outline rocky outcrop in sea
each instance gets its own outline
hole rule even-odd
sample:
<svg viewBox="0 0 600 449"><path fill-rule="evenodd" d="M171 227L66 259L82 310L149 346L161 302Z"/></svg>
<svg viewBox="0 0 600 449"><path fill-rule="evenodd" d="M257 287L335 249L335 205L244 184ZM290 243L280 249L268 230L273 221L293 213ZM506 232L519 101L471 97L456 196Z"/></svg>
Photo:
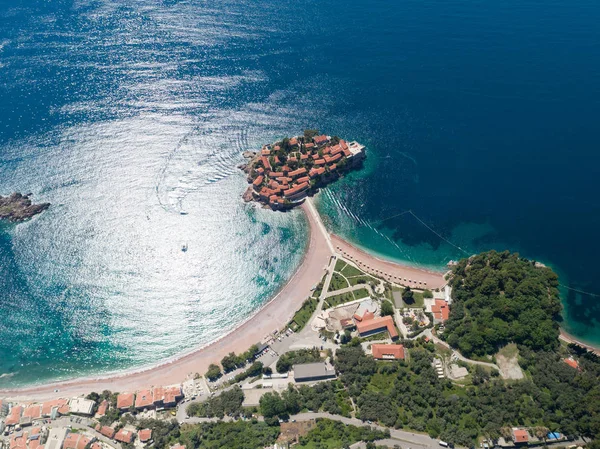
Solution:
<svg viewBox="0 0 600 449"><path fill-rule="evenodd" d="M6 197L0 196L0 219L4 219L13 222L22 222L46 210L50 205L50 203L33 204L29 197L31 194L22 195L21 193L13 193Z"/></svg>

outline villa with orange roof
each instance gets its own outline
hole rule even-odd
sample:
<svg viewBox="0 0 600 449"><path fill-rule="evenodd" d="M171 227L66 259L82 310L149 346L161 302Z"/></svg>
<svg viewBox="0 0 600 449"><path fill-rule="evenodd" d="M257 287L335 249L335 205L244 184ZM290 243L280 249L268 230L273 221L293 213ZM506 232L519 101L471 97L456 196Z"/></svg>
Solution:
<svg viewBox="0 0 600 449"><path fill-rule="evenodd" d="M361 337L366 337L387 331L391 339L394 340L399 337L398 331L397 331L392 316L386 316L384 317L380 317L358 321L356 325L358 332Z"/></svg>
<svg viewBox="0 0 600 449"><path fill-rule="evenodd" d="M121 410L126 410L133 406L134 405L135 397L134 393L122 393L117 396L117 408Z"/></svg>
<svg viewBox="0 0 600 449"><path fill-rule="evenodd" d="M135 409L143 409L151 407L154 405L153 396L151 390L142 390L137 392L135 400Z"/></svg>
<svg viewBox="0 0 600 449"><path fill-rule="evenodd" d="M132 443L136 435L133 431L122 428L114 435L114 439L117 441L124 443Z"/></svg>
<svg viewBox="0 0 600 449"><path fill-rule="evenodd" d="M373 344L371 347L373 358L380 360L403 360L405 357L404 345L380 344Z"/></svg>

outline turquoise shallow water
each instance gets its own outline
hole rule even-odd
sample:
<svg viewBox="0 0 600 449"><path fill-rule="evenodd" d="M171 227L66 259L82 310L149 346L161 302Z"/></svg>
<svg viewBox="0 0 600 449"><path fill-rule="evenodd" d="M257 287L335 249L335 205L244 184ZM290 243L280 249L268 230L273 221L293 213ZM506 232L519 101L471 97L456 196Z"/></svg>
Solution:
<svg viewBox="0 0 600 449"><path fill-rule="evenodd" d="M600 5L590 0L569 4L559 1L405 1L242 1L198 2L171 0L0 1L0 194L20 190L54 206L28 223L0 227L0 387L144 366L172 357L215 339L263 305L297 268L306 240L305 222L300 213L276 214L246 206L239 200L246 182L237 168L243 151L312 126L368 145L366 167L323 192L318 203L331 229L372 251L422 266L441 268L451 259L489 248L509 248L555 266L565 286L596 293L599 215L597 203L600 139L597 132ZM566 329L583 339L600 343L598 298L565 290Z"/></svg>

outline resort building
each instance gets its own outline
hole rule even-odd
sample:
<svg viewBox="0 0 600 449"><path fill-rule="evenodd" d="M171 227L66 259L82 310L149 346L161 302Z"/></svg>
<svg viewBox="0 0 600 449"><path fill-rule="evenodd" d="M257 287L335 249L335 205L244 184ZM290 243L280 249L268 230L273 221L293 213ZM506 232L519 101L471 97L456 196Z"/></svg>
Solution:
<svg viewBox="0 0 600 449"><path fill-rule="evenodd" d="M18 424L21 418L21 416L23 412L23 408L24 407L16 405L18 406L13 406L10 411L5 420L6 427L7 426L12 426Z"/></svg>
<svg viewBox="0 0 600 449"><path fill-rule="evenodd" d="M135 402L135 408L141 410L154 406L153 395L151 390L142 390L137 392Z"/></svg>
<svg viewBox="0 0 600 449"><path fill-rule="evenodd" d="M579 369L579 365L577 361L574 358L570 357L568 358L563 359L564 362L571 367L578 370Z"/></svg>
<svg viewBox="0 0 600 449"><path fill-rule="evenodd" d="M311 363L294 365L293 369L294 375L294 380L297 382L307 382L331 379L336 377L335 370L330 368L323 362L317 362L315 363Z"/></svg>
<svg viewBox="0 0 600 449"><path fill-rule="evenodd" d="M93 409L95 405L94 401L83 398L74 398L70 400L69 405L71 413L79 414L82 415L91 416L93 412Z"/></svg>
<svg viewBox="0 0 600 449"><path fill-rule="evenodd" d="M135 396L133 393L122 393L117 396L117 408L121 410L126 410L133 406L134 406Z"/></svg>
<svg viewBox="0 0 600 449"><path fill-rule="evenodd" d="M379 344L373 344L371 347L373 358L380 360L403 360L405 357L405 353L403 345Z"/></svg>
<svg viewBox="0 0 600 449"><path fill-rule="evenodd" d="M442 322L446 321L449 317L450 312L448 303L444 300L440 299L436 299L434 304L431 307L431 311L434 317L434 322Z"/></svg>
<svg viewBox="0 0 600 449"><path fill-rule="evenodd" d="M68 400L63 398L44 402L42 405L42 417L48 417L55 420L58 416L67 414L70 412L70 408L68 404Z"/></svg>
<svg viewBox="0 0 600 449"><path fill-rule="evenodd" d="M391 316L385 316L361 321L357 322L357 329L361 337L365 337L377 334L383 332L388 332L391 339L394 340L399 337L398 331L397 331Z"/></svg>

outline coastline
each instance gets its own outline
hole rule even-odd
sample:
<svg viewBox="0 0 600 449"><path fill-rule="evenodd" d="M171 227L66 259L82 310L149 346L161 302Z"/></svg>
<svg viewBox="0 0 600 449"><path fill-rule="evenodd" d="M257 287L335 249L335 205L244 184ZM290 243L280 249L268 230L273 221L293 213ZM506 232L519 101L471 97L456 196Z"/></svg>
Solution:
<svg viewBox="0 0 600 449"><path fill-rule="evenodd" d="M179 384L194 373L204 374L211 363L217 363L230 352L240 353L252 344L262 340L275 329L279 329L291 320L306 298L312 294L311 288L319 282L325 273L331 257L337 253L357 263L364 270L385 278L392 270L398 277L412 280L411 287L436 289L445 285L442 273L389 261L371 254L336 235L327 233L316 209L309 199L301 206L308 222L308 241L305 253L297 270L278 293L253 314L216 340L206 345L154 365L100 375L76 378L13 389L0 389L0 397L13 400L29 401L34 400L40 401L63 397L71 397L95 391L110 390L114 392L135 391L154 386ZM600 348L581 342L561 328L560 340L575 343L599 355Z"/></svg>
<svg viewBox="0 0 600 449"><path fill-rule="evenodd" d="M194 373L204 374L211 363L218 363L223 357L231 352L240 353L252 344L260 341L267 335L290 321L295 313L312 292L311 288L322 279L331 256L327 239L319 229L315 218L305 203L302 207L309 225L309 231L307 248L301 263L295 273L274 297L247 319L218 339L204 346L151 367L105 374L101 376L77 378L20 388L0 389L0 397L16 400L46 400L58 397L69 397L107 389L113 391L134 391L152 386L178 384Z"/></svg>

